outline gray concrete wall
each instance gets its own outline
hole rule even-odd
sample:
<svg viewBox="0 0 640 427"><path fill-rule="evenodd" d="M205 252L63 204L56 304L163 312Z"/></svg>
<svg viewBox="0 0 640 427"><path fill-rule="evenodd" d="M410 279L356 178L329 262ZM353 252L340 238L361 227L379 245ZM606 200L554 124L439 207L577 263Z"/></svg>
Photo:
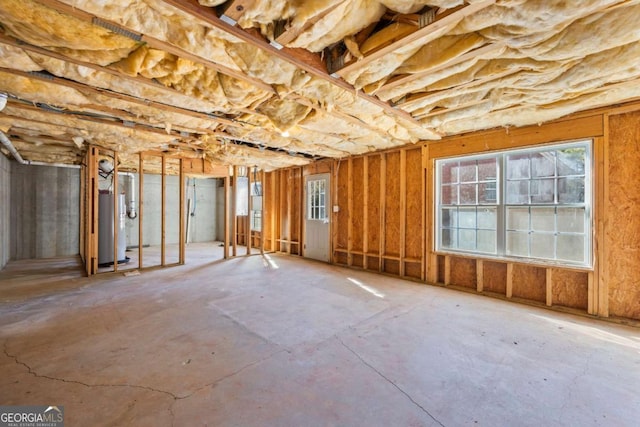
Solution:
<svg viewBox="0 0 640 427"><path fill-rule="evenodd" d="M192 209L189 213L190 227L190 242L209 242L218 240L217 225L218 218L217 207L217 193L218 179L195 179L195 198L194 195L194 179L190 177L185 200L192 199Z"/></svg>
<svg viewBox="0 0 640 427"><path fill-rule="evenodd" d="M21 165L14 162L11 167L10 221L11 225L10 240L10 259L46 258L79 254L79 230L80 214L79 210L80 192L80 169Z"/></svg>
<svg viewBox="0 0 640 427"><path fill-rule="evenodd" d="M217 214L216 209L218 180L197 178L195 182L195 210L194 215L189 217L191 223L190 242L208 242L217 240ZM144 245L160 245L161 241L161 176L154 174L145 174L143 185L144 206L143 219L144 226L143 235ZM167 189L166 212L166 241L168 245L178 243L179 217L179 179L175 176L167 176L166 181ZM126 229L127 247L138 247L138 239L140 203L139 190L139 175L135 172L135 194L138 217L134 219L126 219ZM118 182L118 192L126 192L126 200L129 201L129 177L121 175ZM190 198L194 200L193 178L190 178L188 187L186 187L185 206L186 211L186 200ZM110 188L110 178L106 180L100 179L98 188L106 190Z"/></svg>
<svg viewBox="0 0 640 427"><path fill-rule="evenodd" d="M10 231L11 227L10 220L10 199L11 177L11 162L4 155L0 153L0 269L4 268L4 267L10 258Z"/></svg>

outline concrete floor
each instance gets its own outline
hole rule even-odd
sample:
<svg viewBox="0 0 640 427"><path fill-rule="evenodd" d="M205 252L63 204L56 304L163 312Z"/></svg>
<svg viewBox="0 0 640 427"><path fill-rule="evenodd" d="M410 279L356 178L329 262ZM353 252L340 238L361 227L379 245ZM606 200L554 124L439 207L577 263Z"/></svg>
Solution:
<svg viewBox="0 0 640 427"><path fill-rule="evenodd" d="M0 373L0 404L64 405L68 426L453 426L637 426L640 415L640 329L560 313L285 256L272 255L267 258L256 256L213 262L193 255L185 266L149 271L126 277L120 273L91 278L65 278L62 285L47 281L49 291L25 286L22 293L0 281Z"/></svg>

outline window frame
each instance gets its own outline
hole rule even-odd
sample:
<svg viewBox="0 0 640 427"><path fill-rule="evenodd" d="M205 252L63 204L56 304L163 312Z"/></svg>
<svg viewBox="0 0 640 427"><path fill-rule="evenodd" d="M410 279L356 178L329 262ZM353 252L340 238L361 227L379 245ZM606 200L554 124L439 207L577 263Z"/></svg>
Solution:
<svg viewBox="0 0 640 427"><path fill-rule="evenodd" d="M309 221L321 221L326 222L329 216L327 194L327 181L323 177L318 179L311 179L307 180L306 215L306 219ZM317 204L315 203L314 196L318 197ZM323 183L320 189L319 183Z"/></svg>
<svg viewBox="0 0 640 427"><path fill-rule="evenodd" d="M434 196L433 249L435 253L531 264L590 270L594 269L594 244L593 240L594 220L594 184L595 162L594 139L583 139L555 142L511 149L502 149L489 152L445 157L434 159ZM556 159L554 177L554 203L532 203L530 191L528 204L507 203L507 156L563 150L578 147L585 147L584 178L584 202L576 203L559 203L558 180L566 177L558 175ZM531 256L531 208L554 208L554 250L557 250L557 235L574 235L570 232L558 232L557 227L558 209L584 208L584 224L582 233L574 233L584 237L584 261L575 261L560 259L554 259ZM459 202L454 205L442 204L442 164L449 162L477 161L484 159L496 159L496 205L480 203L478 193L475 205L464 205ZM442 242L443 228L442 221L442 210L448 208L472 208L479 209L488 206L495 206L497 211L495 253L464 249L443 247ZM518 208L529 209L530 227L528 231L529 256L507 254L507 237L508 233L507 214L508 208ZM531 175L527 181L533 181ZM462 184L458 178L457 185ZM476 175L476 183L480 180ZM474 230L478 230L477 222ZM459 224L456 229L460 229Z"/></svg>

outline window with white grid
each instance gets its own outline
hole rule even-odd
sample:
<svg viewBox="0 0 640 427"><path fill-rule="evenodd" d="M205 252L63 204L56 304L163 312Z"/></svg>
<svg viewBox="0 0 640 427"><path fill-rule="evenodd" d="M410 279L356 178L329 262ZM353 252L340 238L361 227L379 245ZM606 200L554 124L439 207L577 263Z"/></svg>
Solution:
<svg viewBox="0 0 640 427"><path fill-rule="evenodd" d="M317 180L309 180L307 183L307 218L310 220L327 220L327 212L326 207L327 203L326 196L326 179L319 179Z"/></svg>
<svg viewBox="0 0 640 427"><path fill-rule="evenodd" d="M591 141L583 141L533 149L506 151L483 155L440 160L436 161L437 195L437 250L448 252L469 252L504 258L526 258L570 265L591 266Z"/></svg>

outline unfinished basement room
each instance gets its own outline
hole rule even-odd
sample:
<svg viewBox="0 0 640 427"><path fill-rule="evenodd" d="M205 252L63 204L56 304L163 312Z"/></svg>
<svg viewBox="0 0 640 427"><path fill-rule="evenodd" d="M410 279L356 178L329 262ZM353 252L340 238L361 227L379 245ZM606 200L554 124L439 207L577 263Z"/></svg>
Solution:
<svg viewBox="0 0 640 427"><path fill-rule="evenodd" d="M638 426L640 415L640 2L635 0L295 0L0 0L0 426L490 426Z"/></svg>

